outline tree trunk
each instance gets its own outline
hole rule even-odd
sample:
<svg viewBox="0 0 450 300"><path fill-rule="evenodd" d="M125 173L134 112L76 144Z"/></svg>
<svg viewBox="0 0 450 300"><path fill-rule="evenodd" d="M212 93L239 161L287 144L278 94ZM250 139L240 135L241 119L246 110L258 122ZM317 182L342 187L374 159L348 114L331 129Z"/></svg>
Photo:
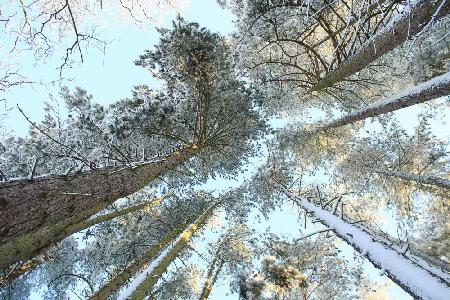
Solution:
<svg viewBox="0 0 450 300"><path fill-rule="evenodd" d="M110 167L74 174L36 178L32 182L25 179L0 183L0 243L9 242L20 236L54 224L97 206L111 203L119 198L127 196L146 186L150 182L193 157L199 150L197 145L182 149L167 156L163 156L151 161L138 163L126 166Z"/></svg>
<svg viewBox="0 0 450 300"><path fill-rule="evenodd" d="M157 258L150 262L149 266L133 280L127 288L119 295L118 299L131 299L136 300L145 298L147 294L151 293L152 289L159 279L166 271L169 266L178 256L181 251L187 246L190 239L194 233L204 225L218 204L218 201L212 205L192 224L174 241L172 245L168 246Z"/></svg>
<svg viewBox="0 0 450 300"><path fill-rule="evenodd" d="M443 272L439 269L425 263L408 259L404 254L394 250L389 244L383 242L383 239L371 234L335 215L331 212L321 208L304 198L296 196L280 184L275 183L278 188L289 198L307 211L314 214L317 219L327 227L331 229L342 239L356 250L361 253L376 267L382 270L382 273L387 275L393 281L401 287L414 298L435 300L440 299L447 299L450 294L448 275Z"/></svg>
<svg viewBox="0 0 450 300"><path fill-rule="evenodd" d="M65 222L46 228L35 233L25 235L10 243L0 246L0 268L4 268L16 262L28 260L40 254L46 250L52 245L75 233L83 230L95 225L142 209L151 205L157 204L167 197L167 195L152 201L110 213L88 220L84 220L76 224L72 224ZM10 281L24 273L32 269L33 268L28 268L22 272L13 272L14 276L8 276L8 278L0 278L0 282L4 281L6 282Z"/></svg>
<svg viewBox="0 0 450 300"><path fill-rule="evenodd" d="M440 19L450 13L450 1L446 0L417 0L409 6L403 9L394 19L362 46L363 47L346 61L342 63L334 70L330 72L316 84L306 92L309 93L327 88L351 75L360 71L380 57L400 45L410 37L416 35L429 26L429 23Z"/></svg>
<svg viewBox="0 0 450 300"><path fill-rule="evenodd" d="M107 299L120 288L133 276L142 269L163 249L176 237L184 230L186 224L180 224L180 225L171 230L164 238L161 242L149 248L145 254L124 270L117 275L90 298L92 300L102 300Z"/></svg>
<svg viewBox="0 0 450 300"><path fill-rule="evenodd" d="M312 49L314 49L320 46L329 40L333 37L335 37L349 27L354 25L361 20L363 20L366 16L370 14L376 9L382 5L387 0L380 0L371 4L367 9L367 10L362 13L361 16L357 17L352 17L348 24L345 24L336 30L332 32L332 36L328 35L319 41L309 47Z"/></svg>
<svg viewBox="0 0 450 300"><path fill-rule="evenodd" d="M399 178L404 180L418 182L416 183L431 185L436 186L441 188L450 189L450 180L443 178L436 177L424 175L417 175L409 173L395 171L377 170L375 172L386 176Z"/></svg>
<svg viewBox="0 0 450 300"><path fill-rule="evenodd" d="M370 117L374 117L398 110L400 109L431 100L444 96L450 95L450 72L432 79L417 86L411 88L392 97L374 103L364 108L355 111L341 118L335 120L316 129L315 133L339 127L359 121L363 120Z"/></svg>
<svg viewBox="0 0 450 300"><path fill-rule="evenodd" d="M216 255L210 266L208 272L199 300L207 300L220 273L222 269L224 264L224 259L219 259Z"/></svg>

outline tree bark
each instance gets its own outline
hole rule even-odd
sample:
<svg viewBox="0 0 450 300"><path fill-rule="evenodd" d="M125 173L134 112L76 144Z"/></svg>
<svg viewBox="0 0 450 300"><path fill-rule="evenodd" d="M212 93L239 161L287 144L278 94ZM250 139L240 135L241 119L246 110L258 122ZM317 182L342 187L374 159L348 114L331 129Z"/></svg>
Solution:
<svg viewBox="0 0 450 300"><path fill-rule="evenodd" d="M186 226L187 225L183 223L171 230L164 238L164 239L157 244L149 248L145 254L134 262L131 265L121 272L105 285L97 292L89 298L92 300L102 300L107 299L120 288L133 276L141 270L163 249L175 238L183 231Z"/></svg>
<svg viewBox="0 0 450 300"><path fill-rule="evenodd" d="M380 57L400 45L410 37L416 35L426 28L430 22L436 21L448 15L450 11L450 1L446 0L417 0L406 8L372 38L358 51L346 61L342 63L334 70L330 72L322 79L306 92L309 93L327 88L351 75L360 71Z"/></svg>
<svg viewBox="0 0 450 300"><path fill-rule="evenodd" d="M75 233L83 230L95 225L142 209L149 206L158 204L168 196L166 195L155 200L99 216L89 220L84 220L75 224L68 224L71 218L65 222L52 226L31 234L27 234L10 243L0 246L0 268L4 268L16 262L28 260L40 254L46 250L52 245ZM8 278L0 278L0 282L4 281L8 282L21 275L21 272L14 272L14 277L8 276ZM26 272L32 269L27 267Z"/></svg>
<svg viewBox="0 0 450 300"><path fill-rule="evenodd" d="M304 198L297 196L278 183L274 183L285 195L307 211L314 214L317 219L327 227L332 229L337 235L356 250L361 253L376 267L382 270L382 273L387 275L393 281L407 292L414 298L435 300L440 299L447 299L450 294L448 275L443 272L439 269L427 264L422 264L418 261L413 261L407 258L404 254L394 250L391 246L383 241L383 239L369 233L339 217L327 210L323 209Z"/></svg>
<svg viewBox="0 0 450 300"><path fill-rule="evenodd" d="M450 189L450 180L443 178L436 177L432 176L422 175L417 175L409 173L394 171L379 170L375 170L375 172L383 175L391 177L395 177L403 180L412 181L422 184L424 184L436 186L441 188Z"/></svg>
<svg viewBox="0 0 450 300"><path fill-rule="evenodd" d="M181 251L187 246L190 239L206 222L208 220L212 213L219 203L217 202L213 204L191 225L174 241L173 245L169 245L160 255L160 256L151 262L148 268L141 273L130 285L127 289L122 292L118 299L131 299L136 300L145 298L147 294L151 293L152 289L159 279L166 271L169 266L178 256Z"/></svg>
<svg viewBox="0 0 450 300"><path fill-rule="evenodd" d="M24 234L34 232L40 229L59 222L97 206L111 203L119 198L127 196L146 186L150 182L193 157L200 150L196 144L182 149L167 156L163 156L151 161L138 163L129 166L109 167L74 174L36 178L32 182L25 179L0 183L0 243L6 243Z"/></svg>
<svg viewBox="0 0 450 300"><path fill-rule="evenodd" d="M220 273L222 269L224 264L224 260L220 259L216 256L210 266L208 272L199 300L207 300Z"/></svg>
<svg viewBox="0 0 450 300"><path fill-rule="evenodd" d="M390 98L385 99L374 103L364 108L355 111L341 118L335 120L325 125L320 127L315 130L316 133L350 124L370 117L374 117L398 110L407 107L445 96L450 95L450 72L434 78L417 86L415 86Z"/></svg>

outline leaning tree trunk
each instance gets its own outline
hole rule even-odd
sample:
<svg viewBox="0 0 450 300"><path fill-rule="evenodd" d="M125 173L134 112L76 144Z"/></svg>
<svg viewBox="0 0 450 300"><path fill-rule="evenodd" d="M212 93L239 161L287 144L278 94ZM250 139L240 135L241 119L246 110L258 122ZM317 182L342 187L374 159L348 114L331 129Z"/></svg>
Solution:
<svg viewBox="0 0 450 300"><path fill-rule="evenodd" d="M392 50L404 42L410 37L416 35L428 27L430 23L438 20L449 14L450 10L450 1L446 0L417 0L406 8L397 16L373 37L358 51L346 61L342 63L334 70L330 72L321 80L308 90L308 93L325 89L353 74L357 73L386 53Z"/></svg>
<svg viewBox="0 0 450 300"><path fill-rule="evenodd" d="M206 222L218 204L218 201L209 207L196 221L192 224L170 245L155 259L151 262L147 268L135 278L125 290L119 295L118 299L131 299L136 300L145 298L147 294L150 294L154 286L165 272L169 266L178 256L181 251L187 246L190 239Z"/></svg>
<svg viewBox="0 0 450 300"><path fill-rule="evenodd" d="M224 264L224 260L220 258L216 255L213 260L208 270L207 276L200 296L199 300L207 300L220 273L222 269Z"/></svg>
<svg viewBox="0 0 450 300"><path fill-rule="evenodd" d="M380 1L376 1L369 6L366 11L365 11L358 17L355 16L351 18L351 20L332 32L331 35L328 35L323 38L309 47L312 49L314 49L320 46L329 40L335 37L348 28L354 25L367 16L382 5L387 0L378 0Z"/></svg>
<svg viewBox="0 0 450 300"><path fill-rule="evenodd" d="M122 287L129 279L137 274L141 270L163 249L180 234L181 234L187 225L183 223L179 225L173 229L157 244L149 248L145 254L134 262L128 267L117 275L105 285L89 299L93 300L100 300L107 299Z"/></svg>
<svg viewBox="0 0 450 300"><path fill-rule="evenodd" d="M199 150L198 146L194 145L175 152L167 156L163 156L150 161L136 163L131 165L115 167L108 167L75 174L41 177L30 181L25 179L0 183L0 243L9 242L20 236L54 224L100 205L109 204L118 199L129 195L144 187L150 182L193 157Z"/></svg>
<svg viewBox="0 0 450 300"><path fill-rule="evenodd" d="M369 261L376 267L380 269L393 281L401 287L414 298L435 300L440 299L444 300L449 298L450 292L448 275L443 272L439 269L420 261L414 262L405 256L392 248L380 238L348 222L344 219L335 215L331 212L320 207L302 197L296 196L280 184L274 183L289 198L307 211L314 214L317 219L323 224L334 231L338 236L359 252L366 256Z"/></svg>
<svg viewBox="0 0 450 300"><path fill-rule="evenodd" d="M16 262L28 260L40 254L46 250L52 245L73 234L100 223L105 222L124 215L135 212L149 206L158 204L169 195L166 195L155 200L106 214L97 217L89 220L84 220L76 224L72 224L63 222L54 226L48 227L31 234L27 234L10 243L0 246L0 268L4 268ZM18 271L12 272L11 275L6 278L0 278L0 282L6 283L21 275L23 273L33 269L31 268L19 268ZM33 262L30 263L34 268L37 264Z"/></svg>
<svg viewBox="0 0 450 300"><path fill-rule="evenodd" d="M359 110L354 111L343 117L335 120L316 129L315 133L339 127L359 121L363 120L370 117L374 117L398 110L407 107L445 96L450 95L450 72L432 79L419 85L413 87L392 97L379 101Z"/></svg>
<svg viewBox="0 0 450 300"><path fill-rule="evenodd" d="M409 173L396 171L379 170L375 170L375 172L383 175L391 177L395 177L403 180L412 181L422 184L432 185L438 187L448 189L450 189L450 180L443 178L425 175L417 175Z"/></svg>

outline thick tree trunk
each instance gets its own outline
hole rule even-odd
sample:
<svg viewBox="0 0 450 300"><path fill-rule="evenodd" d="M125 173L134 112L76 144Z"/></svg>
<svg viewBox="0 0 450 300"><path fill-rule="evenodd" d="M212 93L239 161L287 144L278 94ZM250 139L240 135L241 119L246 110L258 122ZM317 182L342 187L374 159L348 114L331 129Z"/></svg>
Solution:
<svg viewBox="0 0 450 300"><path fill-rule="evenodd" d="M450 180L443 178L436 177L424 175L417 175L409 173L394 171L380 170L376 170L375 172L386 176L399 178L400 179L404 180L418 182L416 183L431 185L447 189L450 189Z"/></svg>
<svg viewBox="0 0 450 300"><path fill-rule="evenodd" d="M118 199L129 195L144 187L150 182L193 157L200 150L194 145L151 161L138 163L128 166L110 167L74 174L42 177L29 181L25 179L0 183L0 243L9 242L20 236L54 224L97 206L104 204L109 204Z"/></svg>
<svg viewBox="0 0 450 300"><path fill-rule="evenodd" d="M54 244L75 233L83 230L95 225L142 209L151 205L155 205L161 202L167 195L152 201L99 216L89 220L84 220L75 224L68 224L71 218L65 222L63 222L54 226L48 227L31 234L27 234L10 243L0 246L0 268L4 268L16 262L28 260L40 254ZM13 279L10 275L8 278L4 278L3 281L9 281ZM14 272L16 278L21 272ZM28 268L24 271L28 271L32 268Z"/></svg>
<svg viewBox="0 0 450 300"><path fill-rule="evenodd" d="M132 281L128 287L119 295L118 299L131 299L136 300L145 298L147 294L150 294L154 286L169 266L178 256L181 251L187 246L190 239L206 222L218 204L218 201L212 205L192 224L173 242L173 244L168 246L155 260L151 261L150 265Z"/></svg>
<svg viewBox="0 0 450 300"><path fill-rule="evenodd" d="M355 111L341 118L335 120L316 129L315 133L339 127L359 121L363 120L370 117L374 117L398 110L407 107L445 96L450 95L450 72L446 73L446 74L439 76L394 96L374 103L364 108Z"/></svg>
<svg viewBox="0 0 450 300"><path fill-rule="evenodd" d="M372 38L357 52L346 61L342 63L334 70L329 73L315 85L308 90L308 93L315 91L322 90L360 71L380 57L400 45L409 38L419 33L428 26L430 22L439 20L450 13L450 1L446 0L415 0L410 6L406 8Z"/></svg>
<svg viewBox="0 0 450 300"><path fill-rule="evenodd" d="M220 273L222 269L224 264L224 260L219 258L216 256L210 266L208 270L207 276L200 296L199 300L207 300Z"/></svg>
<svg viewBox="0 0 450 300"><path fill-rule="evenodd" d="M90 298L92 300L102 300L107 299L122 287L127 281L141 270L147 265L149 261L153 260L156 255L163 249L180 234L181 234L187 225L185 224L180 224L180 225L171 230L164 238L164 239L157 244L149 248L145 254L124 270L117 275Z"/></svg>
<svg viewBox="0 0 450 300"><path fill-rule="evenodd" d="M276 186L292 200L307 211L314 214L325 226L331 229L342 239L356 250L361 253L376 267L380 269L393 281L415 298L435 300L440 299L444 300L449 298L450 293L448 275L441 271L441 270L423 262L410 260L404 254L394 250L389 244L383 242L383 239L369 233L339 217L328 211L318 206L304 198L296 196L280 184L275 183Z"/></svg>

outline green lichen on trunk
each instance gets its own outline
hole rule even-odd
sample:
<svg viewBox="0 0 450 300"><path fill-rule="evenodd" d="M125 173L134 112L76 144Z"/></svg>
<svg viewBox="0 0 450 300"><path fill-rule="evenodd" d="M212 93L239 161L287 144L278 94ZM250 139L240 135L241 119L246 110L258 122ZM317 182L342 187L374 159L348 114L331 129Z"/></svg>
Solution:
<svg viewBox="0 0 450 300"><path fill-rule="evenodd" d="M52 245L75 233L83 230L95 225L142 209L151 205L155 205L159 203L170 195L166 195L155 200L96 217L96 218L85 220L106 207L106 202L96 208L83 212L78 215L68 219L61 223L44 229L32 234L27 234L19 238L15 241L2 246L0 246L0 267L3 268L8 266L15 262L28 260L42 253Z"/></svg>
<svg viewBox="0 0 450 300"><path fill-rule="evenodd" d="M160 161L152 161L129 166L103 168L66 176L52 176L37 178L33 181L22 180L0 183L0 198L7 200L0 211L0 243L7 243L28 233L32 235L39 230L55 224L67 224L66 220L104 203L109 204L122 197L127 196L141 189L160 176L175 168L197 154L200 149L196 146L190 146L166 156L162 157Z"/></svg>
<svg viewBox="0 0 450 300"><path fill-rule="evenodd" d="M147 276L145 280L139 285L135 291L131 294L130 299L136 300L140 300L145 298L147 294L151 292L154 286L169 266L178 256L181 251L187 246L190 239L197 231L197 230L203 226L208 219L217 205L219 204L217 202L209 207L201 217L200 217L192 224L189 227L181 236L175 244L171 248L167 254L152 270Z"/></svg>
<svg viewBox="0 0 450 300"><path fill-rule="evenodd" d="M150 261L163 249L175 238L183 231L186 226L184 223L179 225L173 229L157 244L149 248L145 254L134 262L128 267L117 275L105 285L96 293L89 298L92 300L96 300L107 299L115 292L121 287L133 276L139 271L144 268L146 264Z"/></svg>

